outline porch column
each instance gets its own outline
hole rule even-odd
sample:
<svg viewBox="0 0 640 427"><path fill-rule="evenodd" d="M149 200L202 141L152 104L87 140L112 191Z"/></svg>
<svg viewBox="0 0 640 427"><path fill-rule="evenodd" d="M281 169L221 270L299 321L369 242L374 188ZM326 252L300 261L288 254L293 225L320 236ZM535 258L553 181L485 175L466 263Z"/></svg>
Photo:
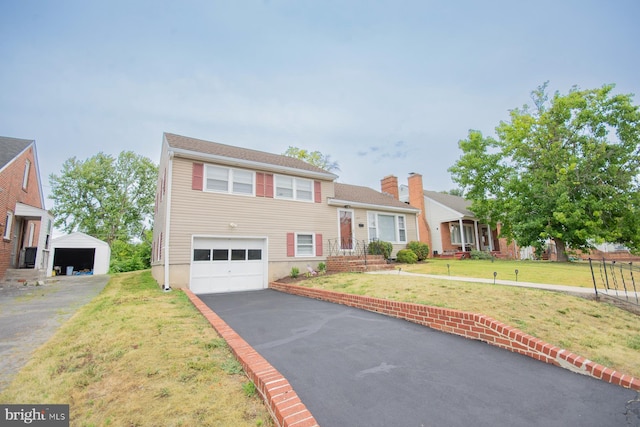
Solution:
<svg viewBox="0 0 640 427"><path fill-rule="evenodd" d="M460 234L462 247L462 251L465 252L466 252L466 246L464 233L464 229L462 217L461 219L460 217L459 222Z"/></svg>
<svg viewBox="0 0 640 427"><path fill-rule="evenodd" d="M487 225L488 231L489 245L490 251L492 251L494 250L493 245L493 239L492 234L491 227L488 223Z"/></svg>
<svg viewBox="0 0 640 427"><path fill-rule="evenodd" d="M474 219L475 242L476 240L476 250L480 250L479 234L478 229L478 221Z"/></svg>

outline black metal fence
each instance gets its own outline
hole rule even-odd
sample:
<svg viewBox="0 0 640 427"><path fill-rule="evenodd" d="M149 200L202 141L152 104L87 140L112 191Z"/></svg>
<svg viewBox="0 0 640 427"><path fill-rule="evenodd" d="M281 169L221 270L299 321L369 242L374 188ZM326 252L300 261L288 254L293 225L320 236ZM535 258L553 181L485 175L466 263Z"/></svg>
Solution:
<svg viewBox="0 0 640 427"><path fill-rule="evenodd" d="M635 265L631 262L618 261L596 260L589 258L594 287L596 296L603 294L616 299L624 301L628 303L640 306L640 266Z"/></svg>

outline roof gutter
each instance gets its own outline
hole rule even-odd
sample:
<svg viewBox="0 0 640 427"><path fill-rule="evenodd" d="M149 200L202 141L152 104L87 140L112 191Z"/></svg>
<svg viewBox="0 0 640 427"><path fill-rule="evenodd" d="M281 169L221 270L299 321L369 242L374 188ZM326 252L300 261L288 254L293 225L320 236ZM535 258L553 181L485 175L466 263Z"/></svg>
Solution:
<svg viewBox="0 0 640 427"><path fill-rule="evenodd" d="M328 199L328 204L331 206L338 206L342 207L347 206L358 208L380 210L394 212L400 212L418 214L421 210L411 207L405 208L399 207L380 205L357 202L347 200L335 199Z"/></svg>
<svg viewBox="0 0 640 427"><path fill-rule="evenodd" d="M187 158L198 160L207 160L218 163L234 166L244 167L283 173L306 177L333 181L339 177L335 174L327 172L315 172L291 167L275 165L270 163L265 163L216 155L176 148L171 148L172 152L177 156Z"/></svg>

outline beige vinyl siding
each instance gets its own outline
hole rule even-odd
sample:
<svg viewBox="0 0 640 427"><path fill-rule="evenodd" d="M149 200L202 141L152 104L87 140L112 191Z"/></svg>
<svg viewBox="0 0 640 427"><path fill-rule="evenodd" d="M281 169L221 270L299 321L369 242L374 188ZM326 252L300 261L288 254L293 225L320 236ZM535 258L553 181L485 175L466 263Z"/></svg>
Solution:
<svg viewBox="0 0 640 427"><path fill-rule="evenodd" d="M393 244L393 250L391 256L394 259L398 250L405 249L408 242L415 240L418 240L418 236L416 220L416 215L409 213L396 213L371 209L362 209L359 208L353 209L354 213L354 238L359 241L368 241L368 220L367 213L372 211L397 215L404 215L405 219L405 225L407 243L399 244ZM359 224L363 224L363 227L359 227ZM336 219L336 228L338 225Z"/></svg>
<svg viewBox="0 0 640 427"><path fill-rule="evenodd" d="M329 240L337 241L339 234L338 206L328 206L327 199L335 197L333 181L321 181L321 203L309 202L192 190L192 174L194 160L175 156L172 160L172 177L167 176L166 193L161 197L163 174L165 170L169 173L169 158L164 144L159 167L158 187L159 197L154 226L154 241L158 246L161 233L166 231L166 218L168 195L171 190L170 236L163 236L163 242L169 237L169 276L167 282L174 287L189 287L193 236L267 238L268 281L288 275L294 265L304 274L307 267L317 268L319 262L324 261L329 254ZM287 257L287 233L302 233L321 234L323 239L323 256L303 257ZM354 212L354 238L363 241L368 239L367 211L372 209L356 208ZM152 274L159 284L165 283L165 271L163 267L166 257L163 243L161 260L152 264ZM407 241L417 240L415 215L406 213ZM394 254L406 246L394 245ZM254 172L273 173L259 170Z"/></svg>
<svg viewBox="0 0 640 427"><path fill-rule="evenodd" d="M176 157L173 164L171 228L170 245L170 264L191 264L191 240L193 235L204 235L234 237L266 237L268 241L268 258L270 262L283 261L292 261L286 254L286 232L297 232L321 233L324 240L337 235L337 225L335 221L335 208L328 206L325 201L327 197L333 196L333 182L322 182L322 195L323 203L303 202L251 196L224 194L193 190L191 179L193 161ZM308 260L320 259L324 257L312 257ZM232 228L231 223L237 225Z"/></svg>
<svg viewBox="0 0 640 427"><path fill-rule="evenodd" d="M166 142L163 146L160 162L158 168L158 176L156 190L156 204L154 218L153 239L155 252L152 256L151 265L154 266L164 264L164 248L162 248L162 259L156 262L156 260L159 249L161 233L164 236L165 229L166 207L168 191L167 184L165 181L165 195L162 194L162 190L163 180L168 180L168 156ZM158 280L159 280L155 273L152 275Z"/></svg>

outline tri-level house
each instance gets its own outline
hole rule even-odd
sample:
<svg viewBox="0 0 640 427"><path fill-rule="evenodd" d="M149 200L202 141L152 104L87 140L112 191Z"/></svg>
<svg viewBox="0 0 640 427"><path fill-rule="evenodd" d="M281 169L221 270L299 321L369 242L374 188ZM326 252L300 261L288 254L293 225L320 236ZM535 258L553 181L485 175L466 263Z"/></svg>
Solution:
<svg viewBox="0 0 640 427"><path fill-rule="evenodd" d="M189 288L196 293L224 292L262 289L268 287L268 282L289 275L294 266L304 275L334 255L344 256L357 254L368 241L381 240L393 243L394 254L412 240L418 240L417 209L399 200L369 188L338 183L336 175L295 158L166 133L163 137L158 179L152 251L152 275L164 288L175 287Z"/></svg>
<svg viewBox="0 0 640 427"><path fill-rule="evenodd" d="M489 252L499 258L520 259L520 250L515 243L508 243L506 239L499 237L499 228L493 228L489 225L481 222L470 209L471 202L462 197L433 191L424 190L421 174L410 174L406 185L398 185L398 178L392 175L386 177L381 180L382 191L410 204L420 209L421 214L419 220L423 227L420 232L423 241L428 244L432 252L432 256L464 258L469 256L470 251L475 250Z"/></svg>
<svg viewBox="0 0 640 427"><path fill-rule="evenodd" d="M6 137L0 137L0 280L36 280L45 277L49 259L50 245L50 237L53 225L53 218L44 208L44 198L39 173L38 159L35 141L31 140Z"/></svg>

